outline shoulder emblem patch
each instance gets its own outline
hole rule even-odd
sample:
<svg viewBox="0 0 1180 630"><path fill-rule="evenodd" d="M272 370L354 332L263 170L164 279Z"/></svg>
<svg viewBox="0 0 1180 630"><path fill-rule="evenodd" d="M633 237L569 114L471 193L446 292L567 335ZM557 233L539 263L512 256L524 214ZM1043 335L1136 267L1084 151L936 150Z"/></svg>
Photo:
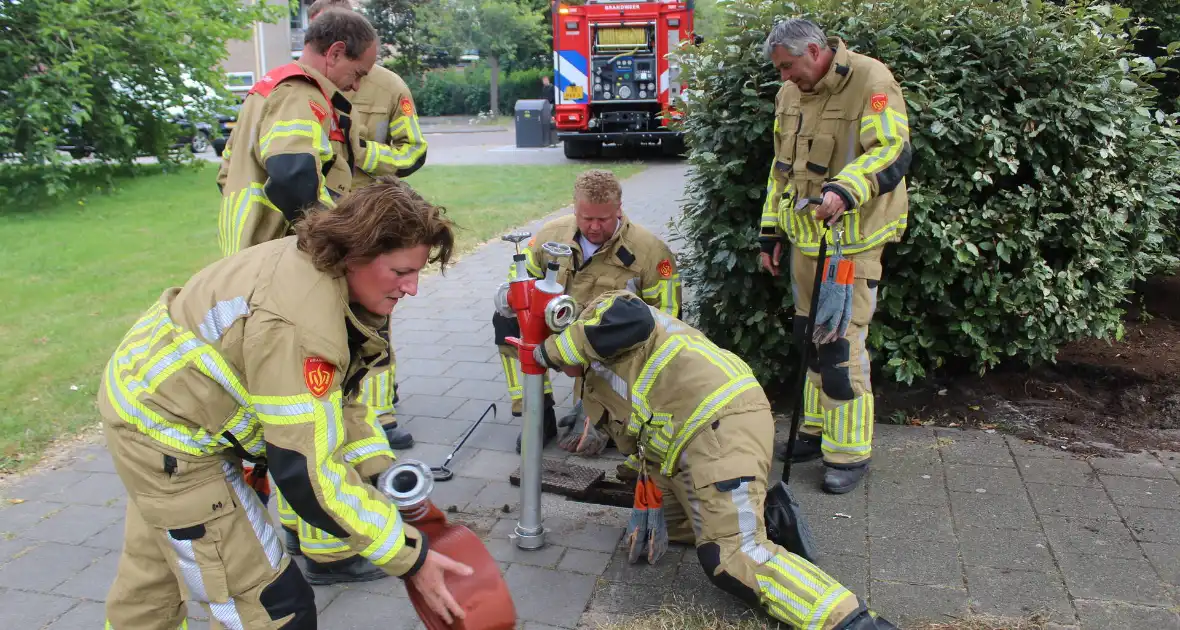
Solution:
<svg viewBox="0 0 1180 630"><path fill-rule="evenodd" d="M886 107L888 103L888 96L884 93L873 93L870 99L870 107L876 112L882 112Z"/></svg>
<svg viewBox="0 0 1180 630"><path fill-rule="evenodd" d="M414 110L413 105L408 97L404 96L400 100L400 108L403 114L407 116L411 116L414 114Z"/></svg>
<svg viewBox="0 0 1180 630"><path fill-rule="evenodd" d="M332 383L336 367L331 363L319 357L306 357L304 361L304 367L303 371L306 386L313 396L320 397L327 393Z"/></svg>
<svg viewBox="0 0 1180 630"><path fill-rule="evenodd" d="M313 112L317 117L321 123L324 121L327 116L327 111L318 103L315 100L309 99L309 104Z"/></svg>
<svg viewBox="0 0 1180 630"><path fill-rule="evenodd" d="M668 259L664 259L658 264L657 269L660 275L664 278L670 278L673 270L671 261Z"/></svg>

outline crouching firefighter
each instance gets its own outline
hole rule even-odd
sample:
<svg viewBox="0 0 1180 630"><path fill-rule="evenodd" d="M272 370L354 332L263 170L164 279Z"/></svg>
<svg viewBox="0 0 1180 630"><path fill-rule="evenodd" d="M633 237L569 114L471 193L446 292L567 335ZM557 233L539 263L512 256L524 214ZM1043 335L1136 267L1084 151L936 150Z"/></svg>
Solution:
<svg viewBox="0 0 1180 630"><path fill-rule="evenodd" d="M415 293L419 270L431 260L446 265L453 249L452 225L439 211L396 180L382 181L300 221L295 235L264 242L210 264L180 287L168 288L129 330L104 369L98 399L107 445L128 495L124 546L106 604L107 629L173 630L185 623L186 599L204 604L216 627L316 629L314 591L285 550L264 506L242 475L243 459L266 465L276 486L302 520L337 539L384 571L412 582L444 619L464 616L443 583L446 572L468 575L471 569L432 550L426 537L402 520L396 507L375 486L377 476L392 463L387 441L355 401L359 381L388 358L387 341L378 334L399 299Z"/></svg>
<svg viewBox="0 0 1180 630"><path fill-rule="evenodd" d="M603 291L627 289L642 296L644 301L673 316L679 316L682 293L680 278L674 255L664 241L647 229L625 217L622 207L622 188L614 174L607 170L591 169L580 174L574 184L573 215L552 220L542 227L524 250L528 273L537 279L544 277L545 266L552 261L560 264L557 280L578 305L587 303ZM516 349L504 340L521 334L517 320L494 313L493 318L495 337L513 405L512 415L521 416L523 392L521 371ZM552 386L546 374L545 390L544 442L548 443L557 433ZM606 440L579 440L579 434L573 434L570 440L562 440L561 448L585 455L594 455L606 446ZM584 392L580 378L574 385L576 415L598 418L602 409L586 409L584 399L595 398ZM573 250L573 257L553 257L542 247L547 241L567 245ZM562 426L575 424L576 416L562 419ZM592 441L597 447L589 450L578 448ZM513 279L515 266L509 268L509 280ZM519 435L516 450L520 452Z"/></svg>
<svg viewBox="0 0 1180 630"><path fill-rule="evenodd" d="M748 366L739 357L720 348L687 324L655 309L627 291L611 291L596 298L567 329L538 346L533 355L541 365L609 383L609 398L602 403L612 410L604 428L640 471L635 505L625 539L632 563L642 556L654 565L672 542L694 544L700 564L713 584L777 619L798 628L864 630L896 627L867 609L862 600L814 564L767 539L763 512L774 441L774 422L768 400Z"/></svg>

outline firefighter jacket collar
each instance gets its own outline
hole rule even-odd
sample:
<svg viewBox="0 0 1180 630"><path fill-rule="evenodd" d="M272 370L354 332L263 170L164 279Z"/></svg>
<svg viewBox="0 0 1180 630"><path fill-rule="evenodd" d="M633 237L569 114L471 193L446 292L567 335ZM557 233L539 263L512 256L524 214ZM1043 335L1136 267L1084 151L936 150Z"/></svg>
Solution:
<svg viewBox="0 0 1180 630"><path fill-rule="evenodd" d="M389 317L378 315L370 312L358 303L350 302L348 283L346 277L342 275L336 279L337 291L341 304L345 310L348 321L366 337L366 343L373 342L385 345L386 341L380 332L389 326Z"/></svg>
<svg viewBox="0 0 1180 630"><path fill-rule="evenodd" d="M830 67L825 75L817 85L814 94L837 94L848 84L848 80L851 74L850 56L845 43L839 37L828 37L828 43L835 53Z"/></svg>
<svg viewBox="0 0 1180 630"><path fill-rule="evenodd" d="M612 255L617 255L617 246L626 231L630 225L630 221L624 213L619 220L619 224L614 233L609 239L597 248L595 255L601 254ZM582 258L583 252L579 241L582 235L574 222L574 232L568 240L569 245L577 250L579 258ZM584 268L589 262L583 259L579 263L578 268ZM630 267L630 262L634 262L634 258L629 262L620 260L626 267Z"/></svg>
<svg viewBox="0 0 1180 630"><path fill-rule="evenodd" d="M351 102L343 92L329 79L323 74L317 70L306 64L301 62L295 62L306 73L317 82L325 97L334 108L338 114L350 115L352 110Z"/></svg>

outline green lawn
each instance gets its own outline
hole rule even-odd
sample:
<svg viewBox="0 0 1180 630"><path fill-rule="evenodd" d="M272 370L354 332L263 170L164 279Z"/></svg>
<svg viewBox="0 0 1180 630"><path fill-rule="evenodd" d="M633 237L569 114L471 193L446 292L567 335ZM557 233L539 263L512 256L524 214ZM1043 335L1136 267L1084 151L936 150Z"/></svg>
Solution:
<svg viewBox="0 0 1180 630"><path fill-rule="evenodd" d="M29 209L10 202L0 210L0 368L0 471L16 470L36 461L49 442L97 422L94 403L99 371L130 324L167 286L178 285L218 256L216 227L218 202L214 165L119 180L114 191L79 193L59 203ZM447 207L448 214L463 228L459 233L461 251L568 204L579 166L428 166L406 180L430 201ZM611 166L621 179L639 171L643 165Z"/></svg>

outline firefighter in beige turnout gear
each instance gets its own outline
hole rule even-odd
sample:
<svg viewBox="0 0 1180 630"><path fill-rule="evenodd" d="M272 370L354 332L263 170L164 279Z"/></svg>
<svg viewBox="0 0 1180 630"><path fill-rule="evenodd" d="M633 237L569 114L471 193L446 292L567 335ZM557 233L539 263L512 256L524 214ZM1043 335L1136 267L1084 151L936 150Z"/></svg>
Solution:
<svg viewBox="0 0 1180 630"><path fill-rule="evenodd" d="M765 52L785 80L776 98L774 130L775 161L771 168L760 230L761 265L778 276L784 236L791 242L790 269L795 311L793 324L797 344L813 342L801 338L809 315L820 239L825 233L831 255L834 232L840 232L843 252L855 265L851 320L842 337L813 349L804 392L804 422L791 459L803 462L821 456L827 469L822 488L840 494L852 490L867 471L871 454L875 402L870 381L870 360L865 344L882 274L882 250L887 243L899 241L907 226L908 204L905 176L912 158L906 105L900 88L889 69L875 59L850 51L839 38L827 38L817 25L799 18L778 23L766 40ZM824 201L812 214L804 200L818 197Z"/></svg>
<svg viewBox="0 0 1180 630"><path fill-rule="evenodd" d="M661 239L645 228L630 221L622 212L622 188L612 172L593 169L580 174L574 185L574 215L552 220L542 227L525 248L526 265L530 275L542 279L546 265L554 258L542 250L543 243L552 242L569 245L573 251L573 257L560 259L557 281L579 306L588 303L605 290L628 289L641 296L647 303L672 316L680 316L682 291L679 273L674 254ZM513 405L512 414L519 417L522 410L522 377L516 349L505 342L505 337L521 335L516 318L507 318L495 313L493 317L495 338ZM557 433L551 381L545 376L545 404L544 441L548 443ZM575 382L574 394L582 403L584 417L599 418L605 409L585 406L593 397L584 394L581 379ZM573 416L562 420L562 426L575 422ZM509 281L513 278L515 267L509 267ZM519 435L516 452L521 452Z"/></svg>
<svg viewBox="0 0 1180 630"><path fill-rule="evenodd" d="M575 322L534 350L539 364L604 383L594 391L612 411L604 428L637 466L644 467L664 498L661 521L647 524L653 535L638 542L654 549L648 562L656 562L669 541L695 545L700 564L713 584L796 628L863 630L894 627L867 610L862 601L819 567L767 540L763 512L774 439L774 421L768 400L749 367L739 357L720 348L688 324L655 309L628 291L609 291L590 302Z"/></svg>
<svg viewBox="0 0 1180 630"><path fill-rule="evenodd" d="M395 181L374 186L301 223L298 235L260 244L207 266L181 287L168 288L129 330L104 369L98 399L107 445L128 495L124 549L106 602L108 629L175 629L184 622L187 599L205 604L217 628L316 628L314 592L286 553L260 499L242 477L243 459L267 465L274 481L303 521L332 534L387 573L415 581L444 617L461 613L443 584L444 571L467 574L470 569L428 549L429 543L372 484L392 462L392 451L355 399L358 381L370 370L385 368L389 342L379 334L398 298L415 293L419 273L433 250L445 265L454 246L450 225L435 208ZM359 235L374 231L386 235L375 243Z"/></svg>

